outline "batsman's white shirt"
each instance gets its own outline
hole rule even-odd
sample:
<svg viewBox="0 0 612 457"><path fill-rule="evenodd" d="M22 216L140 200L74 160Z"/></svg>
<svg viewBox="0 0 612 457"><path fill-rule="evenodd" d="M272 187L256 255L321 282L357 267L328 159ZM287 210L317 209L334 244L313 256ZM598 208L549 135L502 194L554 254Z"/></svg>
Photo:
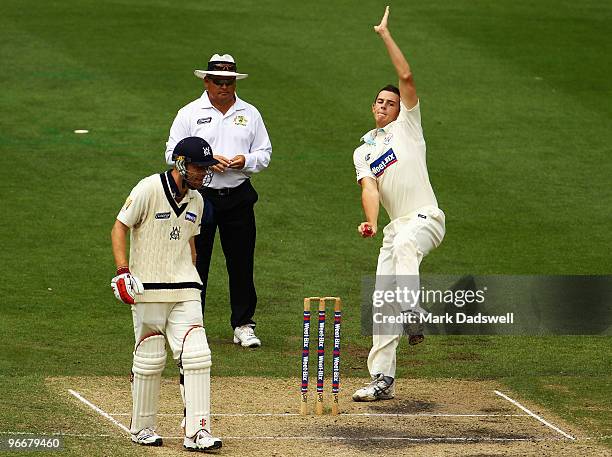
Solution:
<svg viewBox="0 0 612 457"><path fill-rule="evenodd" d="M173 165L172 154L175 146L181 139L191 136L196 136L204 139L210 144L215 155L221 155L229 159L239 155L245 155L245 166L240 170L228 169L223 173L214 173L211 183L208 187L219 189L236 187L253 174L265 169L270 162L272 149L269 137L261 115L255 107L236 96L236 102L224 115L211 104L206 90L200 98L190 103L179 110L171 128L166 147L165 157L168 164Z"/></svg>
<svg viewBox="0 0 612 457"><path fill-rule="evenodd" d="M412 109L408 109L400 102L400 112L398 118L384 127L371 130L362 137L363 144L354 151L353 158L358 181L365 177L376 179L381 203L388 213L391 220L406 216L423 207L430 206L437 206L437 201L429 180L426 162L426 147L421 124L420 105L418 101Z"/></svg>
<svg viewBox="0 0 612 457"><path fill-rule="evenodd" d="M189 190L178 204L173 197L177 189L170 171L160 174L156 174L143 179L134 187L116 218L130 228L130 256L129 263L130 271L144 283L145 293L136 297L137 302L178 302L192 300L199 301L202 283L192 260L189 240L200 232L201 221L203 213L203 199L197 191Z"/></svg>

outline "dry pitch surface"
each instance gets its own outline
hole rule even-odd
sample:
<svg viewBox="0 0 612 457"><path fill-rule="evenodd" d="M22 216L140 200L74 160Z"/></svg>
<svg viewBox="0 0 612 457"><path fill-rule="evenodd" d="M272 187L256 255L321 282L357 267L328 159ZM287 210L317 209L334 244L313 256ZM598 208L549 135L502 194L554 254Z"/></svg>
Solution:
<svg viewBox="0 0 612 457"><path fill-rule="evenodd" d="M446 380L400 379L397 384L395 400L373 403L355 403L350 400L351 393L363 384L363 380L343 379L339 416L299 416L299 386L295 379L239 378L212 378L212 427L214 434L223 438L223 448L216 454L228 456L366 456L381 453L397 456L419 455L434 456L517 456L610 455L609 449L595 445L585 434L536 405L526 403L493 382ZM124 378L65 378L47 379L50 389L75 408L82 408L100 420L100 434L107 439L125 440L126 446L132 446L125 431L130 421L131 396L129 381ZM181 421L182 407L177 380L163 379L158 430L165 439L164 448L150 448L150 455L170 456L187 454L181 449ZM495 389L505 393L551 424L546 425L496 393ZM78 423L70 431L78 434ZM329 407L329 396L326 388L326 402ZM311 395L311 410L315 404Z"/></svg>

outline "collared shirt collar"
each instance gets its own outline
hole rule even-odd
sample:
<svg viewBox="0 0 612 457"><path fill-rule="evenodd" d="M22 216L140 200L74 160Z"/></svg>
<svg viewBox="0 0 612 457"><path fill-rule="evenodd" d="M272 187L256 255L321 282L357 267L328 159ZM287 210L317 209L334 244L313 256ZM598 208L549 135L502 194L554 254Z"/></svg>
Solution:
<svg viewBox="0 0 612 457"><path fill-rule="evenodd" d="M174 199L176 196L180 194L178 187L172 175L172 170L168 170L166 173L167 182L168 182L170 190Z"/></svg>
<svg viewBox="0 0 612 457"><path fill-rule="evenodd" d="M230 108L226 114L236 111L242 110L246 109L246 103L235 94L235 103ZM204 91L201 97L202 104L202 108L214 108L208 96L208 92Z"/></svg>
<svg viewBox="0 0 612 457"><path fill-rule="evenodd" d="M374 145L376 144L375 139L379 133L386 134L387 132L386 127L388 130L389 124L383 128L376 128L369 131L361 137L361 141L362 141L369 145Z"/></svg>
<svg viewBox="0 0 612 457"><path fill-rule="evenodd" d="M166 173L166 176L169 186L173 198L176 199L176 196L181 194L181 193L172 175L172 170L168 170ZM186 197L192 198L187 194L189 194L189 190L187 190L181 199L181 202Z"/></svg>

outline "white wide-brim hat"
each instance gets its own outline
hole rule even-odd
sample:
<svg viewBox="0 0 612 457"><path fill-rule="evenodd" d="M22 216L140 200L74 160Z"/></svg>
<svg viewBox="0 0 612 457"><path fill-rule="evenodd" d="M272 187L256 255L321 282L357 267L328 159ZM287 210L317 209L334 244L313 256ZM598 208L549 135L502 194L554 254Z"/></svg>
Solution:
<svg viewBox="0 0 612 457"><path fill-rule="evenodd" d="M233 57L228 54L220 55L215 53L210 59L206 70L195 70L194 73L198 78L204 79L207 75L227 77L234 77L238 80L247 78L249 74L236 73L236 64Z"/></svg>

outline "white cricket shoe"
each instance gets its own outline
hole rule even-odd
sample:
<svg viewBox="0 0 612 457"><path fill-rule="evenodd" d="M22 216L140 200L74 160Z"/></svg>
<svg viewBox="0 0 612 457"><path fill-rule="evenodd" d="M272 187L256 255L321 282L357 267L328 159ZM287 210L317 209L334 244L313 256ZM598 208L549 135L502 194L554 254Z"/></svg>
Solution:
<svg viewBox="0 0 612 457"><path fill-rule="evenodd" d="M219 449L222 447L222 443L221 439L212 436L207 430L201 429L192 438L184 437L183 447L188 451L201 452L209 451Z"/></svg>
<svg viewBox="0 0 612 457"><path fill-rule="evenodd" d="M241 346L253 348L261 346L261 340L255 336L254 330L252 326L247 324L239 327L235 327L233 342L236 344L241 344Z"/></svg>
<svg viewBox="0 0 612 457"><path fill-rule="evenodd" d="M131 434L131 440L135 443L145 446L162 446L163 442L162 437L156 433L153 429L149 428L145 428L136 434Z"/></svg>
<svg viewBox="0 0 612 457"><path fill-rule="evenodd" d="M380 374L373 378L373 380L367 386L357 390L352 397L354 401L360 402L371 401L386 400L394 398L394 389L395 383L393 378Z"/></svg>

